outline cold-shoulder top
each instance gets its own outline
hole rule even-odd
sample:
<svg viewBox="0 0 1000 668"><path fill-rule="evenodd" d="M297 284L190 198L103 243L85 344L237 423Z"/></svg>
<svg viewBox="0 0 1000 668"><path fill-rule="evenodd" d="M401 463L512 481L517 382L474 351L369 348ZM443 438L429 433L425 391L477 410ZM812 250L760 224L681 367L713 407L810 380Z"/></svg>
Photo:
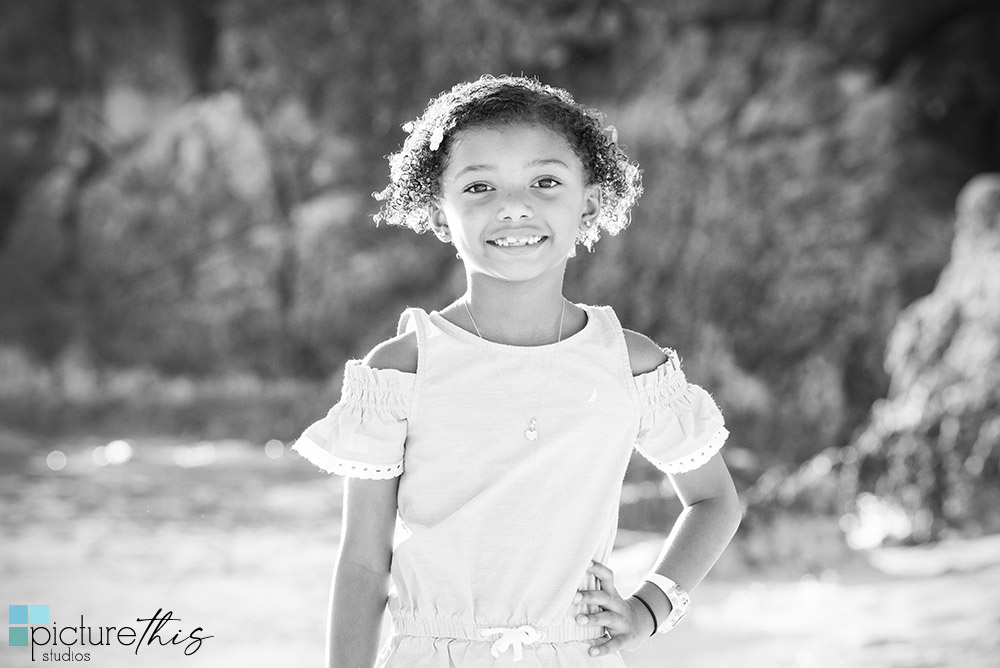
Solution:
<svg viewBox="0 0 1000 668"><path fill-rule="evenodd" d="M596 588L595 579L586 572L592 558L607 563L617 529L618 505L626 467L634 449L665 473L678 474L698 468L720 450L728 435L719 409L707 391L687 381L675 352L665 348L668 360L651 372L633 377L623 331L611 307L581 306L588 316L584 329L554 344L526 347L492 343L451 323L436 312L406 309L399 330L416 332L418 355L417 373L373 369L354 359L346 364L341 398L325 417L308 427L292 448L326 472L377 480L399 476L389 607L394 630L381 649L377 666L384 668L432 668L494 666L517 659L519 668L570 666L624 666L619 654L590 658L587 640L602 635L604 629L577 626L574 616L592 609L571 603L577 589ZM531 416L537 416L537 437L530 441L525 434Z"/></svg>

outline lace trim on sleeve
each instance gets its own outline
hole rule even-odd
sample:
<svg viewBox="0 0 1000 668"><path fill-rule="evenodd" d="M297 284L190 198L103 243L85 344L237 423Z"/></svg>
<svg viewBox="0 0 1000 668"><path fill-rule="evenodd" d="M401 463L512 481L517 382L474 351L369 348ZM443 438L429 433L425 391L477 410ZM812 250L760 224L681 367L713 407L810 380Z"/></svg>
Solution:
<svg viewBox="0 0 1000 668"><path fill-rule="evenodd" d="M372 369L359 360L350 360L345 366L341 400L329 410L326 416L307 427L291 449L325 472L356 478L385 479L403 474L404 445L415 375L389 369Z"/></svg>
<svg viewBox="0 0 1000 668"><path fill-rule="evenodd" d="M724 427L719 427L698 450L690 454L665 464L663 468L668 474L676 474L689 472L701 467L720 451L729 436L728 430Z"/></svg>
<svg viewBox="0 0 1000 668"><path fill-rule="evenodd" d="M307 437L300 437L291 448L313 463L322 470L329 473L350 477L366 479L389 479L399 476L403 473L403 459L392 465L376 465L364 462L356 461L336 456Z"/></svg>

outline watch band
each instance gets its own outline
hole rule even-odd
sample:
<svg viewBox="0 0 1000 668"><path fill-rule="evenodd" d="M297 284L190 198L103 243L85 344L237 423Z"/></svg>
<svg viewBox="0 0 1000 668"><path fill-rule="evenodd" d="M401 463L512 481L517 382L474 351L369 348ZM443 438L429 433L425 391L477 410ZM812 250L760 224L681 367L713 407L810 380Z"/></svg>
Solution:
<svg viewBox="0 0 1000 668"><path fill-rule="evenodd" d="M675 582L666 576L653 572L644 579L660 589L671 603L671 608L670 612L657 629L657 633L666 633L675 627L689 610L691 603L689 594Z"/></svg>

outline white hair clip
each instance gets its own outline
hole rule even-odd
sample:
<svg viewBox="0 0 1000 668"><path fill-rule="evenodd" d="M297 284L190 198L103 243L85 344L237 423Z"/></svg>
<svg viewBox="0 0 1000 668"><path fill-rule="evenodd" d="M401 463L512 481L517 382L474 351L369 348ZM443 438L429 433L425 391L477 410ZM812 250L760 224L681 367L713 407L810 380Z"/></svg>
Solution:
<svg viewBox="0 0 1000 668"><path fill-rule="evenodd" d="M437 127L433 132L430 137L429 142L429 149L432 151L437 151L441 144L444 138L444 132L441 127Z"/></svg>

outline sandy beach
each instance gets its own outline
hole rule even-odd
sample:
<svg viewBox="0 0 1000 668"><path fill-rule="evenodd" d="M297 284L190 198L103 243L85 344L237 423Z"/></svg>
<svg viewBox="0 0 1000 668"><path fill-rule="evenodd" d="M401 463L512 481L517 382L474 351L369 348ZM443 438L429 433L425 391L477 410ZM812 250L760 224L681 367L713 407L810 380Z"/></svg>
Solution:
<svg viewBox="0 0 1000 668"><path fill-rule="evenodd" d="M173 613L158 631L162 644L34 648L39 651L89 653L89 659L72 662L101 668L198 666L322 666L326 606L339 533L342 480L321 474L292 453L269 458L262 447L236 441L188 443L152 438L132 441L128 461L98 466L93 454L106 440L84 439L50 444L67 455L64 469L52 471L42 452L2 475L3 548L0 552L0 587L6 604L49 605L52 626L131 627L139 638L155 614ZM648 641L640 650L623 655L631 668L662 666L766 668L995 668L1000 654L1000 537L986 537L925 547L885 549L859 555L819 574L782 573L780 566L759 574L739 564L737 550L696 590L694 611L675 632ZM612 564L621 590L629 590L654 558L660 543L655 535L622 531ZM3 647L3 665L18 668L32 665L28 647Z"/></svg>

